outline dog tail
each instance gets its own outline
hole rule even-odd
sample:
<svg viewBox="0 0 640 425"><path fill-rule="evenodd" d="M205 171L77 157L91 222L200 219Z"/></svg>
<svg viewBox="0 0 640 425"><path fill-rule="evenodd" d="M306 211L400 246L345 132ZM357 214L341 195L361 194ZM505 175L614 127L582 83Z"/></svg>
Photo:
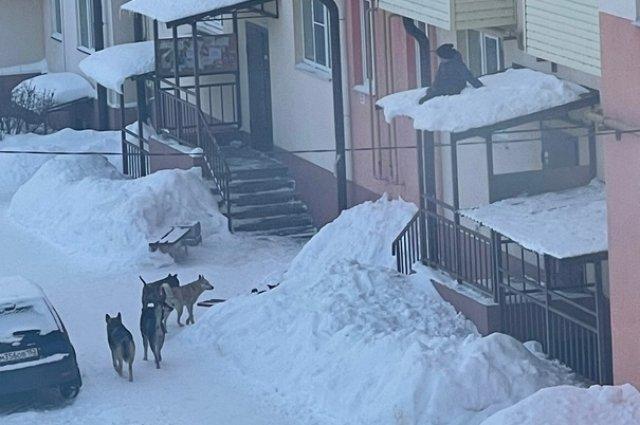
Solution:
<svg viewBox="0 0 640 425"><path fill-rule="evenodd" d="M139 275L139 279L142 281L143 285L147 285L146 281L140 276Z"/></svg>

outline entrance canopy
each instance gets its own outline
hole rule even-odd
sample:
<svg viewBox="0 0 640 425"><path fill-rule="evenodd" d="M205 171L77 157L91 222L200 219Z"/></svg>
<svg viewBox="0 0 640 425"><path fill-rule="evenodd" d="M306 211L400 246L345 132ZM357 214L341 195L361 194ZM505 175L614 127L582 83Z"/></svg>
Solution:
<svg viewBox="0 0 640 425"><path fill-rule="evenodd" d="M528 249L541 254L546 254L559 259L563 259L604 252L608 250L607 239L605 188L604 183L594 179L589 185L563 191L546 193L539 195L507 199L487 205L460 211L461 215L471 219L501 234Z"/></svg>
<svg viewBox="0 0 640 425"><path fill-rule="evenodd" d="M419 106L418 100L425 94L426 88L416 89L389 95L378 101L377 105L383 109L388 122L399 116L405 116L411 118L417 130L457 133L458 140L473 136L481 130L495 130L494 126L504 128L512 127L518 125L517 120L521 117L527 117L526 121L532 121L530 115L565 106L573 109L598 102L597 92L593 92L577 84L559 79L557 77L528 69L509 69L503 72L479 77L484 86L478 89L468 88L458 95L436 97Z"/></svg>
<svg viewBox="0 0 640 425"><path fill-rule="evenodd" d="M254 12L257 16L262 16L273 17L277 16L277 12L267 12L264 7L265 3L275 2L275 0L132 0L120 6L122 10L140 14L161 22L166 23L169 27L193 21L206 20L226 13L247 11L246 12Z"/></svg>
<svg viewBox="0 0 640 425"><path fill-rule="evenodd" d="M123 86L124 82L129 78L154 72L155 66L154 45L153 41L140 42L130 43L116 45L93 53L81 61L79 66L83 73L94 80L99 84L118 93L122 94Z"/></svg>

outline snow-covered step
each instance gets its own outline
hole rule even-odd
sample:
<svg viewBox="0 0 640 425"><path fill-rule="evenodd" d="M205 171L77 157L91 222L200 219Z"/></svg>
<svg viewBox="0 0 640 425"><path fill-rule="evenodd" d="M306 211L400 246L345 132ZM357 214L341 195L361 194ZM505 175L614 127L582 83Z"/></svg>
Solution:
<svg viewBox="0 0 640 425"><path fill-rule="evenodd" d="M288 227L311 226L313 225L313 221L310 215L306 213L300 214L292 214L276 216L251 219L236 219L232 220L232 226L235 231L254 231L277 230Z"/></svg>
<svg viewBox="0 0 640 425"><path fill-rule="evenodd" d="M232 180L230 183L230 191L237 194L244 193L253 193L284 189L289 189L293 190L295 187L295 180L288 177L274 177L272 178L268 178L248 180Z"/></svg>
<svg viewBox="0 0 640 425"><path fill-rule="evenodd" d="M243 206L232 206L231 213L231 217L234 219L246 219L282 215L304 213L308 211L308 207L302 201L297 200L288 202L272 204Z"/></svg>
<svg viewBox="0 0 640 425"><path fill-rule="evenodd" d="M294 226L292 227L288 227L272 230L251 232L251 234L262 236L278 236L303 239L308 239L312 237L317 233L317 229L313 226Z"/></svg>
<svg viewBox="0 0 640 425"><path fill-rule="evenodd" d="M232 206L264 205L288 202L295 200L296 196L293 190L288 188L247 194L238 194L231 192L231 197L230 201Z"/></svg>

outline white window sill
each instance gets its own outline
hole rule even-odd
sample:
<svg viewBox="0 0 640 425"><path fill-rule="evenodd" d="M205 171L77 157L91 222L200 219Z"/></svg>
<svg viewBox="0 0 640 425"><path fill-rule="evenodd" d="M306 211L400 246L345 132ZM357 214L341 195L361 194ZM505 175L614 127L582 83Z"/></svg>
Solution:
<svg viewBox="0 0 640 425"><path fill-rule="evenodd" d="M324 81L331 81L332 77L330 71L319 69L308 64L303 62L298 63L294 66L298 70L309 74L315 77Z"/></svg>
<svg viewBox="0 0 640 425"><path fill-rule="evenodd" d="M51 34L51 38L59 42L62 42L62 34L60 33L55 32Z"/></svg>
<svg viewBox="0 0 640 425"><path fill-rule="evenodd" d="M371 92L368 85L369 84L361 84L353 86L353 90L361 94L363 94L369 96L375 96L375 87Z"/></svg>
<svg viewBox="0 0 640 425"><path fill-rule="evenodd" d="M83 53L90 55L94 53L95 53L95 51L94 49L83 46L77 46L77 50Z"/></svg>

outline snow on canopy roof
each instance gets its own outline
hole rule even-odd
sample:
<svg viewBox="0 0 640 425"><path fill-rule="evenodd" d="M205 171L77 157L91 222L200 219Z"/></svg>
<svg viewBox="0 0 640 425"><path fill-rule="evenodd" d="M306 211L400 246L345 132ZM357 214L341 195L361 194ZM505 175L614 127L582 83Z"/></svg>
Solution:
<svg viewBox="0 0 640 425"><path fill-rule="evenodd" d="M563 191L540 194L535 196L511 198L488 205L460 211L462 215L482 224L513 240L528 249L541 254L547 254L560 259L608 251L607 238L606 209L604 183L594 180L589 185Z"/></svg>
<svg viewBox="0 0 640 425"><path fill-rule="evenodd" d="M147 16L158 21L166 23L194 16L227 7L247 2L249 0L131 0L121 6L121 9Z"/></svg>
<svg viewBox="0 0 640 425"><path fill-rule="evenodd" d="M59 105L82 99L95 97L95 91L91 85L86 79L79 75L71 72L59 72L40 75L24 80L12 90L12 95L16 98L22 90L29 89L35 90L35 92L47 97L51 96L53 105ZM22 106L28 107L26 104Z"/></svg>
<svg viewBox="0 0 640 425"><path fill-rule="evenodd" d="M510 69L503 72L479 77L484 86L478 89L468 87L459 95L436 97L419 106L418 101L425 93L425 88L416 89L389 95L379 100L376 104L383 108L386 120L390 122L397 116L406 116L413 119L416 130L452 132L459 132L491 125L511 119L559 106L578 100L582 94L587 94L588 90L574 83L558 79L557 77L528 69Z"/></svg>
<svg viewBox="0 0 640 425"><path fill-rule="evenodd" d="M22 300L38 298L43 298L44 294L40 287L26 279L20 276L13 276L11 277L4 277L0 278L0 304Z"/></svg>
<svg viewBox="0 0 640 425"><path fill-rule="evenodd" d="M80 62L79 66L83 73L94 80L99 84L122 94L122 87L127 78L148 73L153 71L155 66L155 56L153 41L139 42L122 44L116 45L94 53L84 59Z"/></svg>

